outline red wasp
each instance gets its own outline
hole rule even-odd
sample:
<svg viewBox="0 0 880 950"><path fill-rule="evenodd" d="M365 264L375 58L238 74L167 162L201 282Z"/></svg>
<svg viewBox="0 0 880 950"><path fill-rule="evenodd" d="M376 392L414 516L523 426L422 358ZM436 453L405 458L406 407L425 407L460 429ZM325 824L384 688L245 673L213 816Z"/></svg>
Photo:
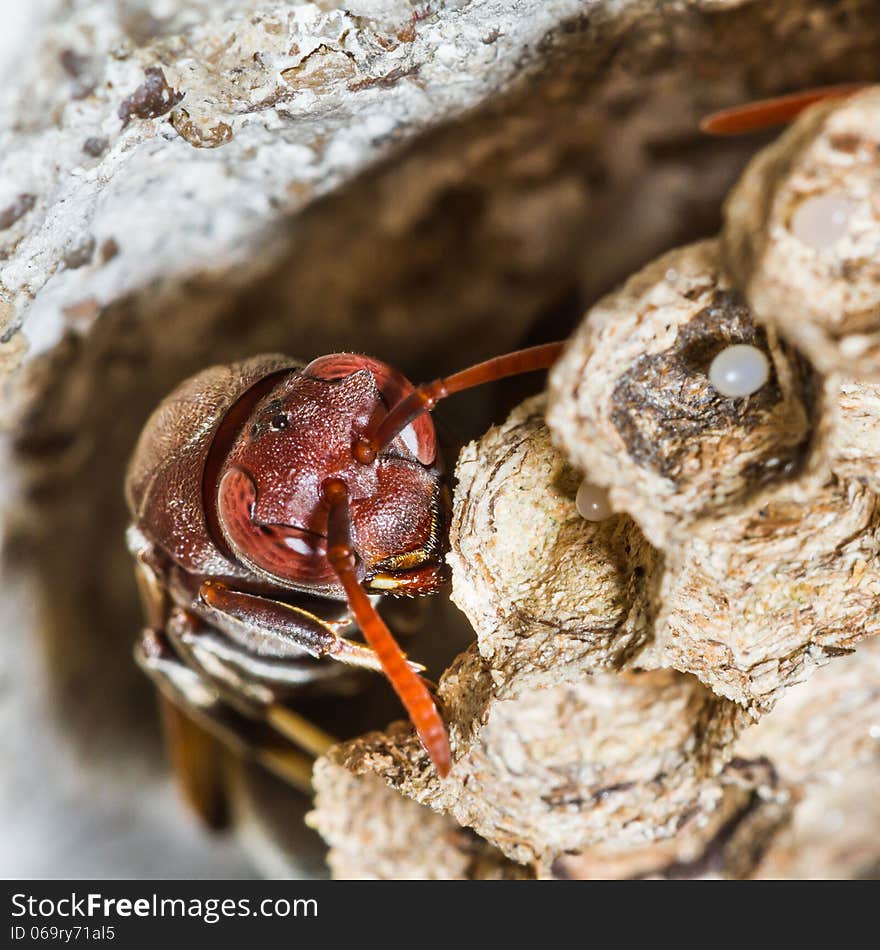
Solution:
<svg viewBox="0 0 880 950"><path fill-rule="evenodd" d="M452 765L447 733L429 688L408 661L376 609L371 594L422 595L439 589L448 516L434 427L427 413L444 397L484 383L551 366L562 349L560 342L510 353L417 388L388 364L352 353L324 356L303 367L282 356L265 356L206 370L183 383L163 401L146 424L127 472L126 493L133 520L128 542L136 557L149 625L140 646L140 661L174 701L191 713L201 708L218 725L217 696L233 709L263 718L310 747L310 728L276 700L279 694L335 676L334 664L315 662L324 658L383 671L399 696L439 774L445 777ZM366 646L341 635L353 620L366 640Z"/></svg>
<svg viewBox="0 0 880 950"><path fill-rule="evenodd" d="M552 366L564 344L557 342L500 356L417 388L391 366L366 356L345 353L321 357L304 366L275 354L208 369L184 382L162 402L146 424L129 467L125 492L133 519L128 543L136 559L148 625L139 645L139 660L174 705L165 707L178 734L190 717L243 747L239 717L263 719L313 753L324 750L324 737L280 700L321 682L332 690L346 664L384 672L405 707L439 775L448 774L452 759L446 729L428 686L395 641L375 607L376 595L422 595L440 588L448 509L434 427L428 414L441 398L484 383ZM786 121L820 98L850 94L860 87L852 85L807 91L710 115L702 127L714 134L739 133ZM367 645L343 635L356 624ZM193 733L184 733L184 753L194 754ZM280 769L280 761L267 751L266 762ZM187 716L173 719L173 707L183 708Z"/></svg>

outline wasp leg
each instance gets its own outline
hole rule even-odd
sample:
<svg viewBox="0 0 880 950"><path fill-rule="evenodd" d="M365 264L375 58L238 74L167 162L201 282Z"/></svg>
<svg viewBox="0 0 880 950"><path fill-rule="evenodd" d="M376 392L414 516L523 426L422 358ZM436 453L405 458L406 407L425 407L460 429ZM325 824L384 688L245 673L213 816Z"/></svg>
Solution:
<svg viewBox="0 0 880 950"><path fill-rule="evenodd" d="M163 629L168 615L169 601L165 587L161 580L153 549L137 530L130 529L127 538L135 560L135 577L147 625L151 629L158 631Z"/></svg>
<svg viewBox="0 0 880 950"><path fill-rule="evenodd" d="M272 731L249 719L227 705L218 690L180 659L164 635L146 629L134 652L137 662L159 688L171 740L177 738L177 730L181 730L180 741L172 746L172 760L176 765L180 751L194 751L200 757L195 763L191 756L185 757L177 775L186 796L201 817L212 827L218 827L215 816L225 815L225 802L210 809L211 799L203 794L193 801L192 792L207 789L213 794L225 788L222 754L227 749L243 758L259 762L300 792L311 794L311 772L313 759L292 749ZM205 785L209 772L192 774L195 764L216 765L216 786ZM200 744L200 737L213 744L216 757Z"/></svg>
<svg viewBox="0 0 880 950"><path fill-rule="evenodd" d="M264 720L306 752L316 757L324 754L336 740L277 700L274 688L311 684L315 681L314 670L290 661L285 663L254 657L213 630L195 628L181 611L175 611L169 622L169 635L180 653L195 667L204 672L225 702L246 716Z"/></svg>
<svg viewBox="0 0 880 950"><path fill-rule="evenodd" d="M181 665L161 633L146 628L135 652L138 663L151 677L158 687L159 706L167 753L175 779L184 799L208 827L218 830L228 825L228 806L224 780L223 749L217 738L187 711L193 709L209 711L215 699L199 680L196 674Z"/></svg>
<svg viewBox="0 0 880 950"><path fill-rule="evenodd" d="M278 701L275 690L279 688L315 683L315 663L310 658L308 667L291 660L282 661L254 656L216 631L202 626L197 620L181 609L172 612L167 625L168 636L177 652L193 667L204 674L221 699L244 716L263 720L286 738L314 757L322 756L337 740L295 712ZM333 674L332 666L326 670Z"/></svg>
<svg viewBox="0 0 880 950"><path fill-rule="evenodd" d="M184 799L208 827L218 831L229 824L228 804L224 782L223 751L217 740L195 722L175 704L160 692L158 696L160 713L166 745L174 776Z"/></svg>
<svg viewBox="0 0 880 950"><path fill-rule="evenodd" d="M378 591L389 594L393 597L404 596L418 596L434 593L440 590L448 579L448 572L445 565L430 565L408 571L396 572L380 572L371 577L367 586L372 591Z"/></svg>
<svg viewBox="0 0 880 950"><path fill-rule="evenodd" d="M278 692L285 692L311 686L323 679L336 679L340 668L331 663L316 663L309 655L294 659L259 656L232 640L222 632L209 627L197 627L189 622L180 624L176 610L168 625L169 635L180 653L193 659L197 665L224 682L232 683L246 695L258 703L266 703Z"/></svg>
<svg viewBox="0 0 880 950"><path fill-rule="evenodd" d="M207 608L246 627L258 639L269 640L284 637L314 658L328 657L347 664L382 672L381 662L370 647L341 637L333 626L304 610L288 604L251 594L236 591L217 581L205 581L200 587L199 598ZM417 664L410 664L415 671L424 669Z"/></svg>
<svg viewBox="0 0 880 950"><path fill-rule="evenodd" d="M158 687L163 725L172 768L186 800L208 826L217 829L225 824L228 812L222 761L224 747L258 761L300 792L311 793L312 759L290 748L270 731L264 736L255 736L254 724L225 705L221 693L180 659L166 637L168 630L176 633L179 641L187 641L201 630L196 620L181 610L170 611L170 602L160 576L154 550L138 532L130 530L128 540L136 560L136 578L148 625L134 651L137 662ZM277 731L288 734L302 718L270 701L259 705L262 718L278 718ZM303 719L298 730L301 745L314 754L319 746L323 752L332 740ZM327 624L334 633L352 625L348 617ZM286 684L292 685L295 667L288 664ZM246 660L241 661L242 672L247 671ZM274 664L275 675L283 664ZM239 658L249 656L243 651L238 651ZM316 677L312 669L310 682Z"/></svg>
<svg viewBox="0 0 880 950"><path fill-rule="evenodd" d="M168 757L176 781L186 802L208 827L218 830L228 825L228 806L223 771L223 750L216 739L183 710L208 697L198 692L198 683L178 676L175 688L169 688L173 679L169 676L163 690L161 682L158 694L160 714ZM138 544L135 554L136 562L135 576L148 627L136 649L136 656L140 666L150 672L153 680L162 679L151 672L160 668L162 654L172 655L161 632L167 621L169 605L167 594L154 565L150 546Z"/></svg>

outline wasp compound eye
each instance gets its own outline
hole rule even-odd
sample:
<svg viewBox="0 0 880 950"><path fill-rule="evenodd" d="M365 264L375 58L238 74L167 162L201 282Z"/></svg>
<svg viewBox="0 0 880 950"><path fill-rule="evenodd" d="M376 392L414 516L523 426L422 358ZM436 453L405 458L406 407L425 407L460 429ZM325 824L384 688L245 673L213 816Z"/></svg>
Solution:
<svg viewBox="0 0 880 950"><path fill-rule="evenodd" d="M290 425L290 418L288 414L284 413L277 413L270 418L269 423L269 427L270 431L276 432L288 429Z"/></svg>

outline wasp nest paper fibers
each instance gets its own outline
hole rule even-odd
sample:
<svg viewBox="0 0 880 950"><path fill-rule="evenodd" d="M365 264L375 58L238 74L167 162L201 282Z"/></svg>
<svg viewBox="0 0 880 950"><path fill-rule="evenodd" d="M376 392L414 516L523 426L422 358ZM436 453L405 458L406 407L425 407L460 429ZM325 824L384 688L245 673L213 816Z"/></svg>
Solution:
<svg viewBox="0 0 880 950"><path fill-rule="evenodd" d="M400 725L335 748L317 765L315 825L332 838L340 784L373 788L376 779L467 828L539 877L747 877L809 874L808 854L832 874L861 874L880 854L852 843L878 816L840 788L847 782L865 795L880 768L877 639L855 654L857 643L880 632L880 395L851 340L868 340L877 312L877 93L871 91L814 111L754 162L732 194L724 238L683 247L650 264L589 311L550 376L548 395L528 400L459 457L450 550L454 600L472 623L477 640L443 675L437 697L450 729L455 764L447 781L438 780L410 728ZM796 209L820 193L852 209L834 240L819 248L814 237L838 214L831 206ZM853 819L836 848L819 843L832 829L817 802ZM331 858L337 871L351 866L334 850ZM387 864L371 873L392 876Z"/></svg>
<svg viewBox="0 0 880 950"><path fill-rule="evenodd" d="M736 103L828 81L879 77L880 6L874 0L40 0L13 4L0 33L0 428L12 433L0 448L0 652L11 677L1 733L9 781L0 784L1 838L27 846L9 848L17 877L243 874L244 860L232 846L201 839L182 811L167 808L168 765L161 756L149 685L131 662L132 643L142 623L131 560L125 553L124 470L148 414L183 379L205 368L273 351L305 358L357 350L387 361L415 380L434 378L546 334L568 332L586 307L666 249L719 230L721 202L756 146L753 139L708 141L696 132L701 115ZM715 779L731 775L728 752L747 695L755 711L788 679L774 671L779 640L725 668L722 651L697 670L702 604L666 587L686 569L710 574L700 596L720 597L722 567L695 553L680 553L691 524L729 512L735 529L756 479L762 492L802 485L805 499L832 458L834 475L876 491L875 395L861 384L843 382L836 396L760 308L747 335L744 316L724 342L766 355L768 383L744 411L713 397L713 427L737 434L745 467L721 447L704 470L687 434L676 447L666 434L667 466L700 469L675 490L646 470L644 486L622 452L613 518L586 523L578 514L578 490L585 472L574 448L559 449L534 406L468 449L460 468L454 547L455 597L480 634L469 660L478 694L469 708L459 698L466 682L443 687L463 773L485 774L482 764L505 731L520 730L536 780L493 758L482 805L476 798L433 814L374 777L370 848L357 857L358 825L337 821L332 839L334 868L341 874L551 875L560 844L613 849L617 836L632 847L693 832L752 794ZM231 815L242 841L267 873L305 874L304 803L248 766L246 780L228 783ZM577 747L586 765L519 724L519 716L548 716L563 732L570 686L577 729L602 708L602 745ZM387 721L395 698L379 676L321 723L342 735ZM414 642L413 655L434 665L447 662L470 633L465 615L450 610ZM493 412L491 389L448 401L443 423L470 440L504 417ZM416 868L401 836L380 831L383 813L410 829L430 815L436 861ZM346 792L326 798L331 774L319 767L323 829L361 780L348 772ZM601 483L580 489L580 509L601 520L610 502ZM848 649L853 594L842 598L834 649ZM685 630L676 651L662 638L671 605ZM126 847L108 850L92 827L125 828ZM460 828L463 820L530 865L510 865L497 847ZM726 251L733 277L722 286L756 305ZM498 804L506 788L521 796L508 822ZM750 669L766 653L771 673L759 682ZM848 545L866 514L861 494ZM647 381L631 376L623 386L632 397ZM836 585L843 554L827 555ZM645 423L671 431L655 412ZM812 630L809 610L800 611L804 631Z"/></svg>
<svg viewBox="0 0 880 950"><path fill-rule="evenodd" d="M452 816L459 823L475 830L515 862L550 864L561 853L608 841L635 843L673 835L684 815L713 811L721 789L710 780L735 733L737 708L714 696L694 679L671 671L586 675L576 681L543 688L526 675L505 690L493 687L490 670L472 647L454 664L441 681L439 698L449 723L456 763L446 781L439 780L410 729L402 725L335 748L315 769L319 805L311 818L320 831L328 827L328 797L338 781L338 765L358 775L377 774L407 796Z"/></svg>
<svg viewBox="0 0 880 950"><path fill-rule="evenodd" d="M809 669L880 629L880 561L880 511L874 491L879 463L869 438L850 443L851 435L880 428L877 395L873 384L824 380L799 353L755 321L748 305L722 269L717 242L708 242L669 253L592 309L553 373L548 418L564 450L587 478L607 489L613 508L629 513L664 556L653 607L652 643L638 662L691 672L716 692L752 709L767 710L787 685L800 681ZM709 370L719 351L746 344L764 352L771 369L766 383L750 396L735 399L716 391Z"/></svg>
<svg viewBox="0 0 880 950"><path fill-rule="evenodd" d="M340 765L359 774L378 773L392 786L471 827L515 861L549 866L559 854L609 840L639 843L673 835L683 815L714 811L722 791L713 780L744 716L736 705L713 694L695 678L668 669L621 671L644 646L650 632L651 592L660 560L629 517L621 515L599 523L584 520L576 509L577 474L552 445L539 398L526 403L461 457L452 536L453 596L474 625L478 641L444 674L437 697L450 728L455 765L449 778L441 783L409 728L373 735L331 752L315 771L318 790L334 788ZM320 790L314 821L322 831L329 820L326 794Z"/></svg>
<svg viewBox="0 0 880 950"><path fill-rule="evenodd" d="M727 202L724 241L727 262L760 321L777 328L823 371L839 371L851 376L880 379L880 89L871 88L842 103L832 101L810 112L753 162Z"/></svg>

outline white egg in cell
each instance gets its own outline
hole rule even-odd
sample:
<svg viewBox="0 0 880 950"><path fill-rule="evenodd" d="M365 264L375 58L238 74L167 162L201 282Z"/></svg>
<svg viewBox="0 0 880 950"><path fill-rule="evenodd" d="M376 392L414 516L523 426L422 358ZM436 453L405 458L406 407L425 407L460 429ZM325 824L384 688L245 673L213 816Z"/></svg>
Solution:
<svg viewBox="0 0 880 950"><path fill-rule="evenodd" d="M585 479L579 487L576 498L576 506L579 513L585 520L596 522L604 520L613 513L608 496L604 489L592 483Z"/></svg>
<svg viewBox="0 0 880 950"><path fill-rule="evenodd" d="M832 193L810 197L802 201L793 214L791 221L791 233L801 242L817 251L822 251L831 247L847 233L853 209L852 202L846 196Z"/></svg>
<svg viewBox="0 0 880 950"><path fill-rule="evenodd" d="M754 394L768 382L770 371L770 363L764 352L754 346L746 344L737 344L725 348L713 359L709 371L710 384L722 395L732 398L741 398Z"/></svg>

